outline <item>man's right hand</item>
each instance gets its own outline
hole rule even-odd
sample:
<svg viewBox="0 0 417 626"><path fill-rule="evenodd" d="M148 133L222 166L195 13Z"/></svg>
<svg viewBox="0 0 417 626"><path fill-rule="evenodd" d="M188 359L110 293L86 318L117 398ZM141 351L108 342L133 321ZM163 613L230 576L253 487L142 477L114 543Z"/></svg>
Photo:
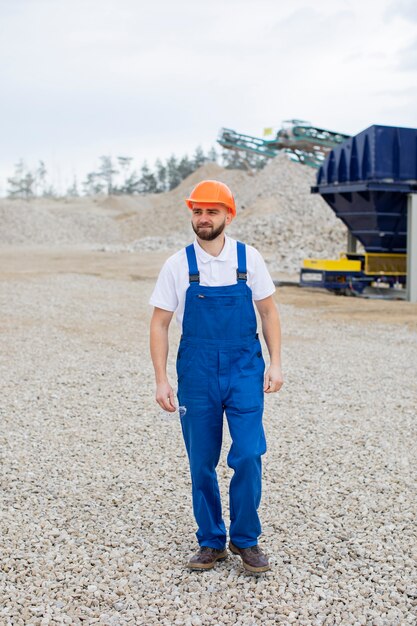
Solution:
<svg viewBox="0 0 417 626"><path fill-rule="evenodd" d="M168 381L157 384L156 393L156 400L160 407L166 411L172 412L176 411L176 407L174 393L172 388Z"/></svg>

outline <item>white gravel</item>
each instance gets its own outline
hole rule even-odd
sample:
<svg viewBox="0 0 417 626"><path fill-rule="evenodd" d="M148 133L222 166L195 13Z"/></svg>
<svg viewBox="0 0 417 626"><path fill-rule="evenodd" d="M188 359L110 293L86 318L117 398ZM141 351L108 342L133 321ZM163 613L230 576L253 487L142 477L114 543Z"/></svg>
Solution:
<svg viewBox="0 0 417 626"><path fill-rule="evenodd" d="M216 178L228 183L236 196L238 217L229 229L229 234L253 245L261 250L272 272L298 272L304 257L338 257L346 248L347 231L321 197L310 193L310 188L315 182L315 170L291 161L283 154L269 162L263 170L253 174L241 171L227 170L213 163L206 164L181 183L178 188L168 193L146 196L79 198L65 201L37 200L29 203L17 200L0 200L0 245L81 246L117 252L123 251L176 250L187 243L193 235L190 225L190 217L184 201L195 184L205 178Z"/></svg>
<svg viewBox="0 0 417 626"><path fill-rule="evenodd" d="M276 624L366 626L416 625L417 621L416 434L416 333L398 325L332 320L318 304L305 308L282 304L286 384L281 393L266 399L265 421L269 450L264 459L264 490L260 513L263 521L262 546L270 553L273 570L257 577L244 573L239 559L233 556L210 572L191 573L183 565L196 547L188 470L178 419L164 419L153 399L153 375L148 353L148 298L154 282L109 279L73 274L10 278L0 283L1 432L1 521L0 624L19 626L66 624L216 626L272 626ZM218 474L227 517L227 485L231 475L225 461L228 435ZM171 350L170 371L173 380L175 353ZM173 327L172 338L174 345L178 334Z"/></svg>

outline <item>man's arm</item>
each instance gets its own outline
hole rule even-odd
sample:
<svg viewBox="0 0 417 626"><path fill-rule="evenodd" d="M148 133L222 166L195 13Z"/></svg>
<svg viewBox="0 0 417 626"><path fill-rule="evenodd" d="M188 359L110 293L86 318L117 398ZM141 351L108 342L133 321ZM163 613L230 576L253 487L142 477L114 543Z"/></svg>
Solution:
<svg viewBox="0 0 417 626"><path fill-rule="evenodd" d="M269 393L279 391L283 384L283 377L281 367L281 331L279 313L273 297L271 296L261 300L255 301L256 306L260 315L262 324L262 330L268 349L270 357L270 367L265 371L264 384L264 392Z"/></svg>
<svg viewBox="0 0 417 626"><path fill-rule="evenodd" d="M169 346L168 335L169 326L174 312L154 307L150 328L150 346L151 356L155 372L156 386L156 400L163 409L170 412L174 412L176 408L173 389L169 383L166 370Z"/></svg>

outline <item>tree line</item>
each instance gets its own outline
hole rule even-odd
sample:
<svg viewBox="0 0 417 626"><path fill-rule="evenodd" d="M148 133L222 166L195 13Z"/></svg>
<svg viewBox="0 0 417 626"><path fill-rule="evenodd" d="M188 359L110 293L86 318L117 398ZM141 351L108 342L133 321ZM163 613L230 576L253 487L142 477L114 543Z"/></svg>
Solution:
<svg viewBox="0 0 417 626"><path fill-rule="evenodd" d="M215 162L228 169L261 169L268 161L263 157L236 151L224 150L219 154L214 147L206 153L199 145L191 157L185 155L179 158L173 154L164 161L157 159L152 169L145 160L139 170L135 169L132 158L125 156L114 157L107 155L99 157L98 167L92 172L79 184L75 176L72 183L63 194L59 194L50 181L45 163L41 159L35 168L29 169L22 158L16 165L13 175L7 179L7 195L11 198L31 199L37 197L55 198L60 197L77 197L83 195L109 195L163 193L175 188L188 176L207 162Z"/></svg>

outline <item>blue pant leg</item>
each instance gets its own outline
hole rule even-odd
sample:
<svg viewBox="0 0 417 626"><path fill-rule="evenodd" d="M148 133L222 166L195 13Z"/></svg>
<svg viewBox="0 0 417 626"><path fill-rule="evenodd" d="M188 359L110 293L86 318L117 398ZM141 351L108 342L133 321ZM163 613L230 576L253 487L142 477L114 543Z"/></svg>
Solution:
<svg viewBox="0 0 417 626"><path fill-rule="evenodd" d="M257 544L258 538L261 533L261 525L258 514L258 510L261 498L262 482L262 468L261 457L266 451L266 443L262 420L263 412L263 378L264 364L263 360L259 355L259 347L252 350L243 352L239 363L234 363L229 395L225 409L232 441L227 460L228 464L234 471L230 486L230 538L235 545L242 548L249 547Z"/></svg>
<svg viewBox="0 0 417 626"><path fill-rule="evenodd" d="M185 407L186 411L181 417L182 430L189 461L192 484L192 491L193 511L198 527L196 535L200 546L207 546L223 550L226 542L226 528L223 520L219 488L217 479L216 468L219 460L222 442L223 418L223 408L220 400L214 392L216 385L209 385L207 373L200 370L207 368L207 362L199 363L194 360L191 369L178 381L178 398L180 406Z"/></svg>
<svg viewBox="0 0 417 626"><path fill-rule="evenodd" d="M235 471L231 480L229 496L230 502L230 538L235 545L242 548L249 547L257 544L258 538L261 533L261 525L258 514L262 488L262 470L261 455L265 453L266 449L265 437L262 425L262 409L243 412L228 408L226 411L232 443L227 459L228 465Z"/></svg>

